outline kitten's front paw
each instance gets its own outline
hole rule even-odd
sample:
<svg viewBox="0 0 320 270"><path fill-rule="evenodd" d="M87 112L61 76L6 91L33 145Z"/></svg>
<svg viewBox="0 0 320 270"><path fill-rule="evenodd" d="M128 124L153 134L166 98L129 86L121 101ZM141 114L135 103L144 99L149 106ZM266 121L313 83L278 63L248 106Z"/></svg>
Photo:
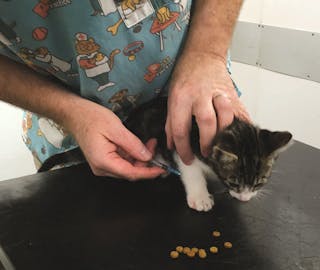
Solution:
<svg viewBox="0 0 320 270"><path fill-rule="evenodd" d="M208 211L213 207L214 203L213 197L211 194L207 193L202 193L204 194L195 195L197 196L193 195L187 196L187 200L189 207L198 211Z"/></svg>

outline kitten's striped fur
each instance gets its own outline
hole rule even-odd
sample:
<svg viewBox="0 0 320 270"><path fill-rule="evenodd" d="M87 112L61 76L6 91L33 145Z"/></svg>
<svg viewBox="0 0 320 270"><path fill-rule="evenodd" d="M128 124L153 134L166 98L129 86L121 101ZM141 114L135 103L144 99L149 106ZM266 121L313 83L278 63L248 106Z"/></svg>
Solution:
<svg viewBox="0 0 320 270"><path fill-rule="evenodd" d="M293 136L288 132L272 132L255 126L235 118L232 124L216 135L212 142L212 151L208 158L202 157L199 144L199 133L195 121L193 121L191 133L191 146L196 158L190 166L186 166L181 160L175 151L169 151L166 146L165 124L167 111L167 98L159 98L141 107L132 114L126 122L127 127L140 138L144 142L151 138L158 139L157 152L168 163L174 167L178 167L181 173L181 179L185 187L188 205L192 208L201 211L207 211L211 209L214 203L212 195L207 191L206 178L216 174L222 182L229 190L230 195L242 201L247 201L251 199L267 181L271 174L272 166L280 151L288 144Z"/></svg>

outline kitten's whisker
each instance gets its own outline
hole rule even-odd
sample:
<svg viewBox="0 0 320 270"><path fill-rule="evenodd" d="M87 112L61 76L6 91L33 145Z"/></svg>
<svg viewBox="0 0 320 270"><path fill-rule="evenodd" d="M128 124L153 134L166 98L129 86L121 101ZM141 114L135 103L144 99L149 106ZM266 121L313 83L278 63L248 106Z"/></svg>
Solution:
<svg viewBox="0 0 320 270"><path fill-rule="evenodd" d="M271 174L274 175L282 175L286 173L284 171L275 169L274 171L273 169Z"/></svg>
<svg viewBox="0 0 320 270"><path fill-rule="evenodd" d="M272 194L273 190L269 189L265 189L267 188L260 190L260 193L264 194L268 194L268 195Z"/></svg>
<svg viewBox="0 0 320 270"><path fill-rule="evenodd" d="M270 195L272 194L272 190L268 189L261 189L263 190L259 190L259 191L255 197L256 198L258 199L256 200L261 200L265 198L265 197Z"/></svg>
<svg viewBox="0 0 320 270"><path fill-rule="evenodd" d="M263 196L258 195L254 197L252 201L255 202L260 202L263 198Z"/></svg>
<svg viewBox="0 0 320 270"><path fill-rule="evenodd" d="M258 198L262 198L266 196L267 194L264 192L260 192L257 194Z"/></svg>

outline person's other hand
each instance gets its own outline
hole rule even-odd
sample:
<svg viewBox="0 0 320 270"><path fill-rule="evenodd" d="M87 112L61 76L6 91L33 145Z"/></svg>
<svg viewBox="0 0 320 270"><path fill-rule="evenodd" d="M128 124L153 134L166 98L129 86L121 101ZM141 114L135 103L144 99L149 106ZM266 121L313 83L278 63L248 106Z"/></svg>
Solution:
<svg viewBox="0 0 320 270"><path fill-rule="evenodd" d="M201 152L204 157L209 154L211 142L217 131L222 129L232 123L234 116L250 122L250 118L244 106L239 99L223 60L214 58L206 53L192 52L187 54L182 54L174 70L170 85L168 104L168 114L166 124L167 144L170 149L176 148L177 152L185 164L190 164L193 159L193 154L191 150L189 134L191 126L192 115L194 117L199 128Z"/></svg>
<svg viewBox="0 0 320 270"><path fill-rule="evenodd" d="M121 121L112 111L90 101L82 99L70 110L70 115L67 116L63 124L74 136L84 154L94 174L100 176L110 176L132 180L154 178L165 172L157 167L149 167L148 162L152 157L156 144L156 140L151 140L145 145L123 125Z"/></svg>

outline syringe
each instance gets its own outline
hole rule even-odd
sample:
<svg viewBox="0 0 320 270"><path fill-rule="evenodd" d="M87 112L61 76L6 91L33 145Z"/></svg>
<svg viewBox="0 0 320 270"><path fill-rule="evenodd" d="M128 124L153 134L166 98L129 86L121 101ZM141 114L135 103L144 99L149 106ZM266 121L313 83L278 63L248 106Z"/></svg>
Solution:
<svg viewBox="0 0 320 270"><path fill-rule="evenodd" d="M181 176L181 173L177 170L173 168L172 167L165 164L154 159L153 159L149 162L152 164L165 170L170 173L172 173L178 176Z"/></svg>

